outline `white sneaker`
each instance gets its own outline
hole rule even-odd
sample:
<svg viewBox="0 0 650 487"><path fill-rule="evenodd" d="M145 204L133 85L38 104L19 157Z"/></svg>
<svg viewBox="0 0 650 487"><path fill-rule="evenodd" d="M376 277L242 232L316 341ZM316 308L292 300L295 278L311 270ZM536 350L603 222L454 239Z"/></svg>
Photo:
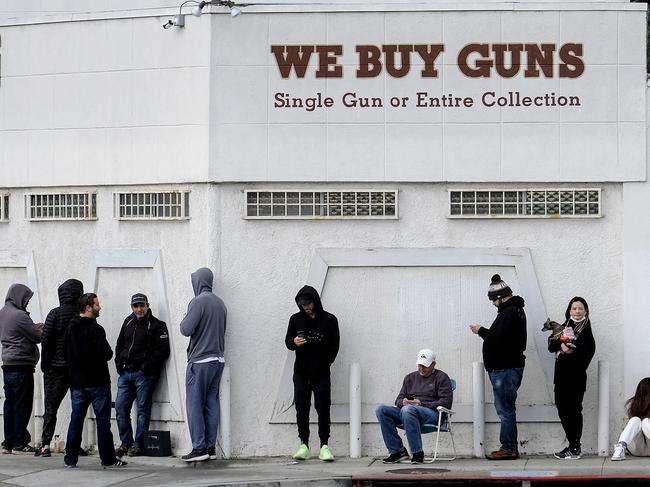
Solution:
<svg viewBox="0 0 650 487"><path fill-rule="evenodd" d="M611 458L612 461L620 461L625 459L625 451L626 447L622 444L621 443L617 443L614 448L614 452Z"/></svg>

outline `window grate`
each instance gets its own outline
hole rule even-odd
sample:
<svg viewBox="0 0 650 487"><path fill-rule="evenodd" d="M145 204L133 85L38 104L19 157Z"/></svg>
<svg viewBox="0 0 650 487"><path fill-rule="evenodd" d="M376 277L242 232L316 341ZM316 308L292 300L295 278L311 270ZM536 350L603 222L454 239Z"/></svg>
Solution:
<svg viewBox="0 0 650 487"><path fill-rule="evenodd" d="M162 191L160 192L120 192L114 193L114 217L121 220L177 220L189 218L189 191Z"/></svg>
<svg viewBox="0 0 650 487"><path fill-rule="evenodd" d="M9 222L9 194L0 194L0 222Z"/></svg>
<svg viewBox="0 0 650 487"><path fill-rule="evenodd" d="M97 194L87 192L85 193L25 194L25 203L26 219L30 221L65 220L93 220L97 219Z"/></svg>
<svg viewBox="0 0 650 487"><path fill-rule="evenodd" d="M397 191L373 190L351 191L313 191L295 190L291 191L245 190L246 212L245 218L250 219L396 219L398 215Z"/></svg>
<svg viewBox="0 0 650 487"><path fill-rule="evenodd" d="M572 188L559 188L557 189L543 189L449 190L449 218L594 218L601 217L601 188L578 189Z"/></svg>

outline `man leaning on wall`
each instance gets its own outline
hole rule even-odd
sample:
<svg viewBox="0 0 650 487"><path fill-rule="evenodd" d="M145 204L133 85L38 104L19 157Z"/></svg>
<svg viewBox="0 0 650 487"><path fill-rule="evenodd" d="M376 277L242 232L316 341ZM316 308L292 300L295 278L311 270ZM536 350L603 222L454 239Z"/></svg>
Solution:
<svg viewBox="0 0 650 487"><path fill-rule="evenodd" d="M213 274L208 268L200 268L190 276L195 297L190 301L186 315L180 324L180 333L190 338L187 354L188 362L186 372L186 400L187 418L192 444L192 451L181 459L187 462L193 462L216 459L216 441L220 420L219 388L221 377L225 364L224 352L227 311L224 301L213 293Z"/></svg>
<svg viewBox="0 0 650 487"><path fill-rule="evenodd" d="M27 428L31 416L33 404L35 367L39 359L39 353L37 345L41 340L42 326L34 323L25 309L34 293L27 286L18 283L10 286L6 296L5 305L0 311L0 341L2 345L2 365L5 393L3 414L4 424L4 441L2 445L2 453L34 453L34 448L29 445L31 438Z"/></svg>

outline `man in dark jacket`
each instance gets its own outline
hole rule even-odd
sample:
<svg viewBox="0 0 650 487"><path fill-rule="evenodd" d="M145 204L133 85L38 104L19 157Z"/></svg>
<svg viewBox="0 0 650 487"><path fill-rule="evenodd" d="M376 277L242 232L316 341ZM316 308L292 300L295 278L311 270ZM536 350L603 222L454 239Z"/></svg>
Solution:
<svg viewBox="0 0 650 487"><path fill-rule="evenodd" d="M168 331L165 323L154 317L150 309L147 296L141 293L132 295L131 302L132 313L123 321L117 341L115 352L115 363L119 376L116 403L116 417L121 443L115 454L120 458L125 454L132 456L142 455L144 431L148 431L154 390L162 367L170 352ZM137 400L137 426L134 440L130 413L134 400Z"/></svg>
<svg viewBox="0 0 650 487"><path fill-rule="evenodd" d="M64 335L70 320L78 314L77 301L83 293L83 283L76 279L68 279L59 286L58 293L60 305L49 312L44 323L42 341L41 369L43 373L44 383L44 403L43 426L40 447L35 451L36 456L51 457L50 446L57 420L57 411L69 388L68 374L64 351Z"/></svg>
<svg viewBox="0 0 650 487"><path fill-rule="evenodd" d="M127 464L116 458L110 424L111 399L110 378L107 362L112 358L113 352L107 341L104 329L96 321L101 309L97 296L93 293L85 293L78 300L79 315L70 321L65 333L64 348L70 383L72 409L66 444L65 465L69 467L76 467L81 443L84 421L89 405L92 404L96 419L98 449L102 467L120 467Z"/></svg>
<svg viewBox="0 0 650 487"><path fill-rule="evenodd" d="M333 461L334 457L328 446L330 431L330 414L331 396L330 367L338 354L340 338L337 318L332 314L324 310L318 293L312 286L304 286L294 298L300 311L290 317L285 342L288 349L295 352L295 359L293 381L298 433L302 445L292 457L301 461L310 458L309 441L309 418L312 392L314 396L315 409L318 415L318 432L321 446L318 458L324 461Z"/></svg>
<svg viewBox="0 0 650 487"><path fill-rule="evenodd" d="M186 386L186 405L188 426L192 443L192 451L181 458L188 463L216 459L216 441L220 420L219 388L222 373L225 366L225 337L227 310L223 300L212 292L213 272L206 268L201 268L191 274L191 281L195 297L189 302L187 314L180 323L180 330L183 336L190 337L187 353Z"/></svg>
<svg viewBox="0 0 650 487"><path fill-rule="evenodd" d="M518 460L516 405L517 392L522 380L525 362L524 353L527 339L526 318L523 297L513 296L510 287L496 274L492 277L487 296L498 309L497 316L489 330L477 324L469 325L472 332L479 335L483 340L483 355L484 365L492 384L496 411L501 421L500 436L501 448L485 456L491 460Z"/></svg>
<svg viewBox="0 0 650 487"><path fill-rule="evenodd" d="M34 293L24 284L12 284L6 295L5 305L0 311L0 341L2 345L2 364L5 397L3 414L4 426L4 441L2 445L2 453L34 453L34 448L29 445L31 437L27 429L32 410L34 390L34 371L39 358L38 344L41 340L42 326L34 323L25 309Z"/></svg>
<svg viewBox="0 0 650 487"><path fill-rule="evenodd" d="M386 464L397 463L410 457L397 431L398 426L403 426L412 454L412 464L420 464L424 462L424 455L421 436L421 427L426 424L437 424L439 415L438 406L450 409L453 402L453 392L450 378L445 372L435 369L435 354L429 349L422 349L418 354L416 364L418 370L407 374L404 378L402 387L395 401L395 406L381 405L376 408L376 416L379 422L384 442L389 452L389 456L382 461Z"/></svg>

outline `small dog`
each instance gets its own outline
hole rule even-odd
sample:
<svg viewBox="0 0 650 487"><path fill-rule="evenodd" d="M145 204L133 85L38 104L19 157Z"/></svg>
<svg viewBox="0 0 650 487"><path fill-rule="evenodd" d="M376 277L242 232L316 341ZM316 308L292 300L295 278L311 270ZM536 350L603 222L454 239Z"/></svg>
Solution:
<svg viewBox="0 0 650 487"><path fill-rule="evenodd" d="M551 339L558 339L568 347L571 349L575 349L575 345L573 342L575 339L575 335L571 327L565 327L558 323L547 318L541 330L544 331L551 331ZM559 355L559 351L556 354L556 360ZM571 353L570 351L566 353Z"/></svg>
<svg viewBox="0 0 650 487"><path fill-rule="evenodd" d="M561 336L563 331L563 325L551 320L552 319L548 318L543 325L541 331L545 332L548 331L552 331L552 337L556 338Z"/></svg>

